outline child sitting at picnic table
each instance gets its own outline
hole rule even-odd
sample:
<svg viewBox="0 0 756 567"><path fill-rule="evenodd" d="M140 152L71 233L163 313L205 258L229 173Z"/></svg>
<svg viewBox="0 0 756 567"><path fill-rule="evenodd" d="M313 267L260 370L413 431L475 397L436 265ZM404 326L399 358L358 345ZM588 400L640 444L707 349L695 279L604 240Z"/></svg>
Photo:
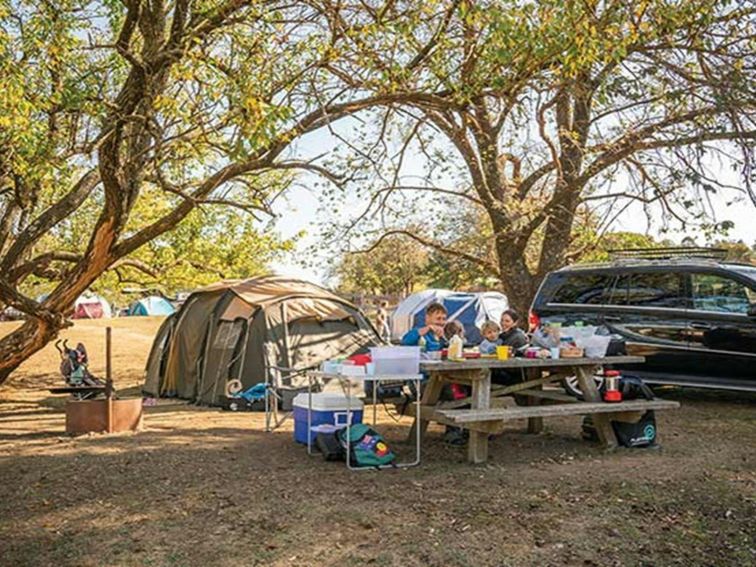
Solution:
<svg viewBox="0 0 756 567"><path fill-rule="evenodd" d="M447 356L450 360L454 355L452 352L453 348L453 338L457 337L461 340L460 350L457 356L461 356L463 347L465 342L464 327L459 321L448 321L444 327L444 337L448 351Z"/></svg>
<svg viewBox="0 0 756 567"><path fill-rule="evenodd" d="M443 349L444 327L446 322L447 312L446 308L440 303L434 302L426 307L424 326L411 329L402 338L400 343L404 346L417 346L421 344L421 337L425 344L425 350L429 352L439 351Z"/></svg>
<svg viewBox="0 0 756 567"><path fill-rule="evenodd" d="M464 341L465 338L464 333L464 327L460 322L456 320L447 322L444 326L444 337L448 343L454 336L459 336Z"/></svg>
<svg viewBox="0 0 756 567"><path fill-rule="evenodd" d="M494 321L486 320L481 327L481 333L484 338L479 345L479 352L486 355L495 354L496 352L496 347L502 344L500 341L499 336L501 329L499 325Z"/></svg>

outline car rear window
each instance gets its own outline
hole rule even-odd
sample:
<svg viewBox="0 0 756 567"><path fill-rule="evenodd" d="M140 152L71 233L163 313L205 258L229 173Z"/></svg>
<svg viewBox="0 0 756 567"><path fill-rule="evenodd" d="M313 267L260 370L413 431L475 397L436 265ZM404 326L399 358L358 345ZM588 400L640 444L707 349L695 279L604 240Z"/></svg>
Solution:
<svg viewBox="0 0 756 567"><path fill-rule="evenodd" d="M692 278L693 304L696 310L730 313L737 313L746 314L752 301L754 293L750 288L735 280L719 275L707 273L693 273Z"/></svg>
<svg viewBox="0 0 756 567"><path fill-rule="evenodd" d="M682 274L669 272L654 272L650 273L633 273L620 276L611 298L610 304L619 305L676 308L684 309L688 307L688 303L684 289L684 279Z"/></svg>
<svg viewBox="0 0 756 567"><path fill-rule="evenodd" d="M564 280L555 293L550 302L554 303L575 304L601 304L606 303L610 295L610 288L613 276L604 274L584 274L574 273L564 275Z"/></svg>

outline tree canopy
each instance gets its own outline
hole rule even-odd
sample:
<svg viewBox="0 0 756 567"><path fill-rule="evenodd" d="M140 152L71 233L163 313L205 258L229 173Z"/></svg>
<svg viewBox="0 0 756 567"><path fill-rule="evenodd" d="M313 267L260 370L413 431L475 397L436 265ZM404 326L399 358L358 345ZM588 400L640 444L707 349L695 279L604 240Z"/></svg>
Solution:
<svg viewBox="0 0 756 567"><path fill-rule="evenodd" d="M730 0L428 0L424 2L329 0L282 2L275 0L62 0L58 2L0 0L0 304L13 306L28 315L24 326L1 340L0 381L62 328L77 296L95 283L134 278L137 271L181 279L191 267L190 253L208 270L253 270L267 258L256 251L287 247L258 224L249 224L240 213L264 219L282 192L299 190L300 174L305 171L325 181L324 205L335 212L355 194L363 211L329 233L359 249L384 235L400 234L438 253L463 259L500 281L516 308L526 305L544 274L570 260L584 219L598 219L597 234L603 234L631 203L660 208L668 221L686 227L708 222L707 196L725 190L753 200L753 141L756 136L752 51L754 7ZM489 229L491 248L452 236L438 221L469 205ZM333 151L306 148L309 134L326 129L339 142ZM721 163L740 174L737 186L711 170ZM33 281L51 290L41 305L30 298ZM250 260L230 256L234 240L255 254Z"/></svg>
<svg viewBox="0 0 756 567"><path fill-rule="evenodd" d="M270 215L272 201L292 183L296 171L309 170L328 177L332 174L312 159L298 159L294 144L300 137L377 102L363 92L347 89L323 68L332 55L320 28L318 11L307 3L233 0L158 0L33 2L26 0L0 0L0 303L12 306L28 315L23 327L0 340L6 356L0 363L0 383L26 357L46 344L64 324L77 296L108 271L128 265L139 266L133 255L183 222L198 207L232 207L252 215ZM76 247L57 247L66 241L45 236L66 233L61 227L80 210L87 212L81 233L72 234ZM48 297L39 305L24 293L23 282L32 275L53 283ZM153 210L155 191L162 194Z"/></svg>
<svg viewBox="0 0 756 567"><path fill-rule="evenodd" d="M707 221L707 195L731 189L737 198L753 200L753 141L756 136L751 40L755 8L726 0L629 0L574 2L563 0L485 2L439 1L416 4L392 4L388 10L373 10L359 2L326 3L323 9L334 29L346 30L348 55L333 64L336 73L354 88L397 93L398 100L351 147L374 171L366 206L355 225L390 234L418 221L407 212L428 213L430 201L470 202L484 211L492 224L497 262L479 257L479 265L495 273L520 309L529 301L543 275L565 263L580 215L598 216L606 228L633 203L662 210L666 223L689 229ZM737 170L742 181L734 187L714 171L721 163ZM447 247L415 233L414 237L439 251ZM537 242L538 256L530 263L528 251ZM420 159L425 165L421 175L412 166ZM375 137L394 140L380 145Z"/></svg>

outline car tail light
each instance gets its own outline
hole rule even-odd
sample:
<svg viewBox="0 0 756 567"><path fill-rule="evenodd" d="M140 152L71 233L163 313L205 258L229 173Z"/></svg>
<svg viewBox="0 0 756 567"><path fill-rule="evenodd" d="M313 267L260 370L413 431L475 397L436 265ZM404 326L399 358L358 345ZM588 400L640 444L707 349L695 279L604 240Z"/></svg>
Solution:
<svg viewBox="0 0 756 567"><path fill-rule="evenodd" d="M529 329L531 332L536 329L540 326L540 319L536 312L532 308L529 311L528 324L529 322Z"/></svg>

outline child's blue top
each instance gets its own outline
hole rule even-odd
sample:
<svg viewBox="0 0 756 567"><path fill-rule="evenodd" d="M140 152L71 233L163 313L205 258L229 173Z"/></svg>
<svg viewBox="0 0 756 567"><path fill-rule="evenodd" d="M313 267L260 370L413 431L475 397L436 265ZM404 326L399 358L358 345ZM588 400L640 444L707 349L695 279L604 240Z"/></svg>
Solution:
<svg viewBox="0 0 756 567"><path fill-rule="evenodd" d="M483 339L478 348L481 354L495 354L497 346L501 345L501 341L498 339L492 342L487 340L488 339Z"/></svg>
<svg viewBox="0 0 756 567"><path fill-rule="evenodd" d="M437 337L432 331L430 331L424 335L426 342L426 351L430 352L442 350L443 346L441 339ZM401 344L404 346L418 346L420 337L419 328L413 328L402 337Z"/></svg>

